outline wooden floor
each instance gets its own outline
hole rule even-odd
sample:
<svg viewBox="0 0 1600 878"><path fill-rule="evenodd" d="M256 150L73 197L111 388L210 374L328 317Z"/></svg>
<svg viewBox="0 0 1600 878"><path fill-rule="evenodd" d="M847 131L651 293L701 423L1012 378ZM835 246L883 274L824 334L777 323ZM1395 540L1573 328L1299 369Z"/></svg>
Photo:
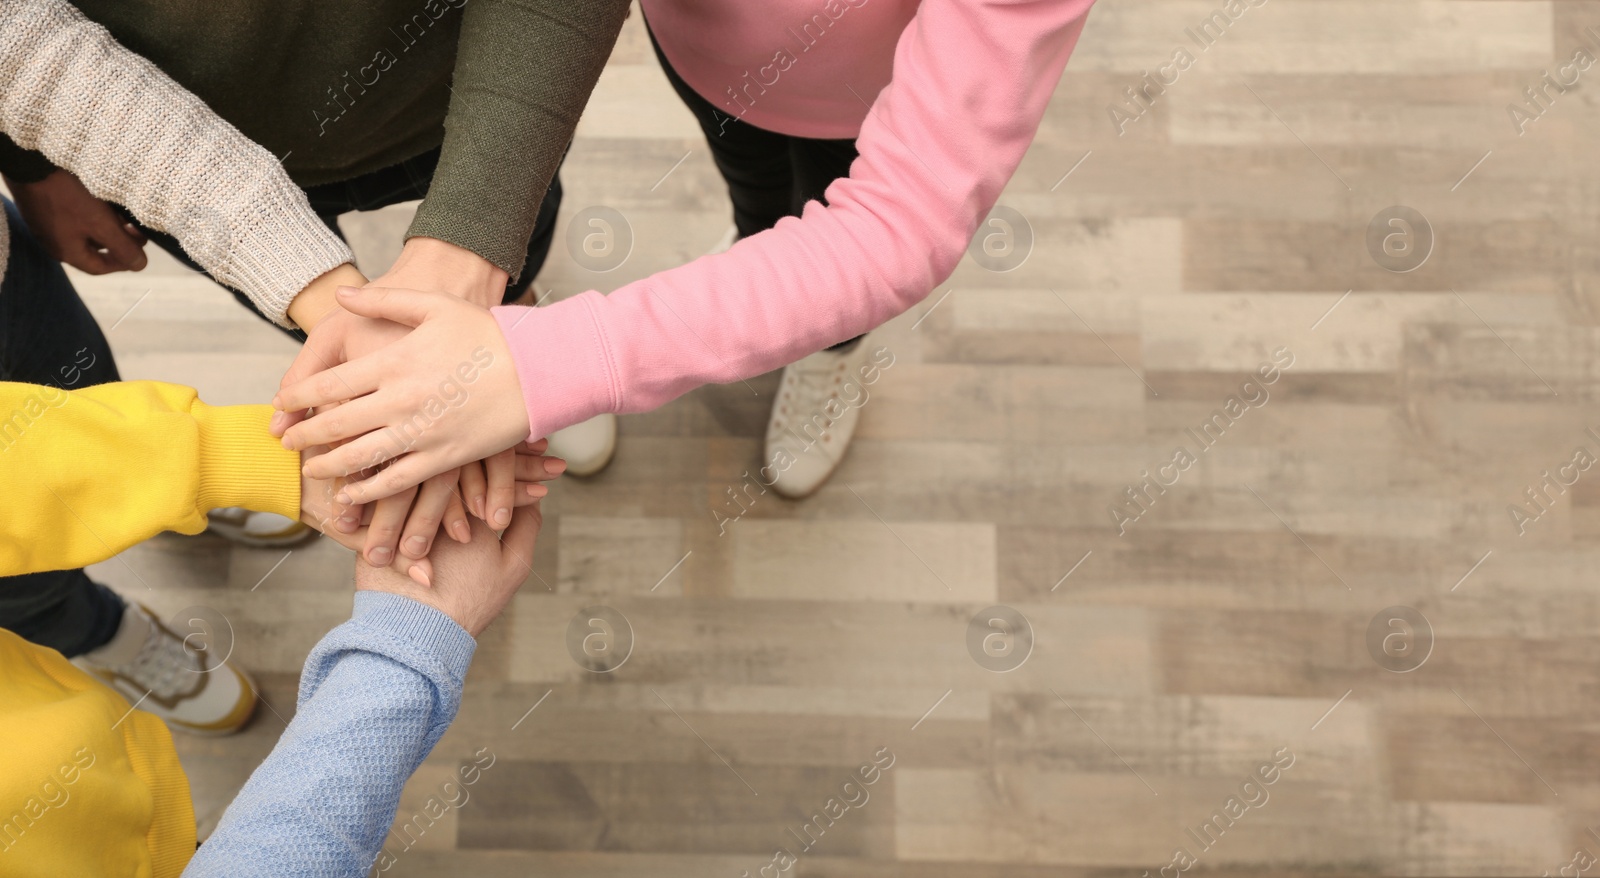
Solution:
<svg viewBox="0 0 1600 878"><path fill-rule="evenodd" d="M554 487L533 579L482 644L456 724L406 790L389 875L774 876L794 853L798 875L1060 876L1191 868L1220 873L1542 874L1600 854L1600 474L1567 467L1578 448L1600 457L1600 110L1589 78L1531 111L1522 94L1584 47L1600 56L1600 3L1533 0L1275 0L1250 9L1204 52L1187 36L1222 0L1101 0L1004 205L1026 217L1035 242L1020 268L992 272L969 259L922 305L872 335L895 359L873 388L849 460L820 494L801 504L759 495L722 535L714 515L740 515L724 493L755 465L776 376L701 390L652 414L623 417L617 461L601 476ZM239 738L179 741L204 833L292 716L297 675L309 647L348 613L350 554L323 540L288 554L235 548L215 537L162 537L93 572L166 613L197 604L224 613L238 635L234 657L263 681L267 708ZM701 138L656 67L635 14L583 122L565 169L564 221L594 205L621 211L635 239L626 263L605 275L580 268L561 239L539 282L558 296L619 285L702 254L728 226L728 204ZM163 261L144 273L82 282L128 376L192 383L213 403L265 401L295 348L204 282ZM636 642L623 667L596 674L568 654L569 622L593 605L623 614ZM1020 612L1033 632L1031 655L1007 674L982 668L969 649L969 621L994 604ZM1109 106L1183 46L1197 59L1142 117L1116 125ZM346 218L365 268L380 271L395 254L406 209ZM1394 205L1423 217L1435 241L1424 263L1381 249ZM1271 384L1246 382L1273 355L1293 362ZM449 785L460 765L493 759L472 787ZM1530 502L1547 472L1579 482ZM851 779L862 764L893 757L870 786ZM827 830L803 851L807 824Z"/></svg>

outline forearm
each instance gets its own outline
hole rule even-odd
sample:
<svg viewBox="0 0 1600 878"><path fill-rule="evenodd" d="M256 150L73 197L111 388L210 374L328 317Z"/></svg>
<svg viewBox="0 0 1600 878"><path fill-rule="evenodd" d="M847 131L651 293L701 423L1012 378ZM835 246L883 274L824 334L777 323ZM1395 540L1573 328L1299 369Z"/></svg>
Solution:
<svg viewBox="0 0 1600 878"><path fill-rule="evenodd" d="M610 53L628 9L628 0L474 0L464 10L445 138L431 188L407 235L441 239L478 254L514 278L520 274L539 208L572 137L576 124Z"/></svg>
<svg viewBox="0 0 1600 878"><path fill-rule="evenodd" d="M382 592L356 592L353 618L326 635L308 657L301 681L298 711L272 752L256 770L184 872L185 876L237 875L306 876L361 876L367 874L394 820L402 788L454 718L459 702L462 682L475 649L474 638L444 614L415 601Z"/></svg>
<svg viewBox="0 0 1600 878"><path fill-rule="evenodd" d="M949 275L1026 151L1083 25L1091 0L1028 0L1024 2L925 0L896 48L893 81L878 97L861 129L851 175L826 189L827 206L811 201L800 218L790 218L720 254L632 283L606 296L586 292L527 316L517 308L495 309L526 393L532 435L543 435L603 411L647 411L705 383L726 383L751 377L870 330L915 305Z"/></svg>
<svg viewBox="0 0 1600 878"><path fill-rule="evenodd" d="M218 281L245 292L269 317L282 324L291 298L316 277L351 259L348 248L316 215L273 155L244 136L145 59L124 49L101 27L86 19L64 0L9 0L0 6L0 129L22 147L33 149L75 174L95 196L124 205L147 226L172 234Z"/></svg>
<svg viewBox="0 0 1600 878"><path fill-rule="evenodd" d="M103 560L162 531L197 533L204 529L208 509L235 505L297 517L300 503L299 455L284 450L267 431L270 406L208 407L191 388L155 382L121 382L68 391L46 386L0 382L0 484L6 485L7 503L0 506L0 576L73 567Z"/></svg>

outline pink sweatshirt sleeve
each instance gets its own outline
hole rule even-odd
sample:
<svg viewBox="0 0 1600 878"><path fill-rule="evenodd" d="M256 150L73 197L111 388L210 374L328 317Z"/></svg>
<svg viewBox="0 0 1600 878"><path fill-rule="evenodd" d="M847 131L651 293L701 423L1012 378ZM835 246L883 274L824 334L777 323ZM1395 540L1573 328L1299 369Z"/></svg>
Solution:
<svg viewBox="0 0 1600 878"><path fill-rule="evenodd" d="M924 0L896 45L892 83L879 94L862 126L850 175L827 188L828 206L809 202L800 218L783 218L775 228L739 242L731 249L629 284L606 296L591 290L535 312L511 305L493 309L516 361L530 417L530 436L538 437L605 412L625 413L651 410L705 383L729 383L767 372L878 326L921 301L954 270L972 236L1027 151L1094 0Z"/></svg>

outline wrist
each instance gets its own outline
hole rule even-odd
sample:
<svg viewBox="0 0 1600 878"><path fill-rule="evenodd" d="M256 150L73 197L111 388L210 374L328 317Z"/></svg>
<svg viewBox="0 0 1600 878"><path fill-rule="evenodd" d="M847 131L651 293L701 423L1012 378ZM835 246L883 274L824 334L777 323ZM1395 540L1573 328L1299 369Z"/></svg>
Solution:
<svg viewBox="0 0 1600 878"><path fill-rule="evenodd" d="M365 276L350 263L344 263L321 275L309 283L291 302L287 311L289 317L297 327L308 332L339 307L336 295L337 288L341 286L361 287L367 283Z"/></svg>
<svg viewBox="0 0 1600 878"><path fill-rule="evenodd" d="M509 278L507 272L477 253L441 239L416 235L406 240L399 258L386 276L403 273L431 281L427 287L416 287L447 292L485 307L499 305Z"/></svg>

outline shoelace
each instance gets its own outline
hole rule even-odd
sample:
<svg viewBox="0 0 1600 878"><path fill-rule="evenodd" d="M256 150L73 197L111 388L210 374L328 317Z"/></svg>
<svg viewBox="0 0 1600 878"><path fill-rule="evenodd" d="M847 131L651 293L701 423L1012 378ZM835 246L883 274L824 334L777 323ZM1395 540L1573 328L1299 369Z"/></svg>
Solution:
<svg viewBox="0 0 1600 878"><path fill-rule="evenodd" d="M798 365L793 371L796 376L792 389L784 395L789 398L780 407L774 421L774 429L780 432L786 428L791 420L797 418L808 421L815 417L822 417L826 427L832 427L832 420L826 417L827 402L838 396L840 383L838 376L841 374L844 360L838 359L823 368L806 368Z"/></svg>
<svg viewBox="0 0 1600 878"><path fill-rule="evenodd" d="M134 659L116 670L148 689L157 697L169 699L187 691L195 681L193 676L204 670L196 656L184 649L182 642L152 625L150 632Z"/></svg>

